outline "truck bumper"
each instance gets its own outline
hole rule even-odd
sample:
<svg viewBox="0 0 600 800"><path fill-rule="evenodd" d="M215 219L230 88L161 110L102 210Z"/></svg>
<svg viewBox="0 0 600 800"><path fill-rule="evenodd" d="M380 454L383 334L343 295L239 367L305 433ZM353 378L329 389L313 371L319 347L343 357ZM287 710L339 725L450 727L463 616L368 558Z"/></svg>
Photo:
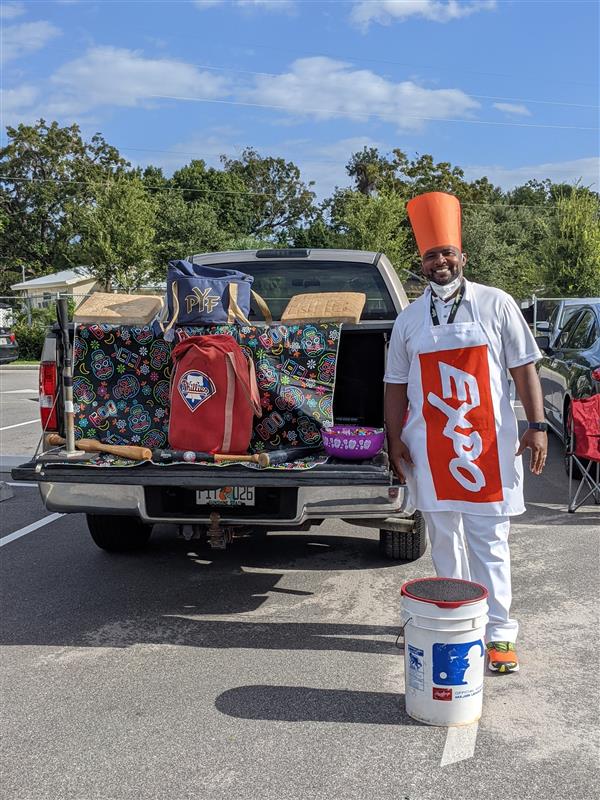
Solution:
<svg viewBox="0 0 600 800"><path fill-rule="evenodd" d="M285 524L296 526L313 520L318 521L329 518L342 518L350 522L363 520L384 519L388 517L410 517L414 510L407 504L407 496L403 488L382 486L361 486L354 485L345 487L334 486L320 487L298 487L295 504L290 505L283 514L262 516L249 514L245 507L243 517L234 507L216 506L212 510L219 512L222 525L256 525L267 526L275 524L279 527ZM40 482L40 492L48 510L65 513L80 513L130 515L138 517L146 523L170 522L177 523L209 523L209 516L205 509L199 508L197 512L188 506L185 511L164 513L150 510L149 505L156 507L156 503L148 502L148 491L160 491L159 487L146 487L134 485L95 484L91 483L79 484Z"/></svg>

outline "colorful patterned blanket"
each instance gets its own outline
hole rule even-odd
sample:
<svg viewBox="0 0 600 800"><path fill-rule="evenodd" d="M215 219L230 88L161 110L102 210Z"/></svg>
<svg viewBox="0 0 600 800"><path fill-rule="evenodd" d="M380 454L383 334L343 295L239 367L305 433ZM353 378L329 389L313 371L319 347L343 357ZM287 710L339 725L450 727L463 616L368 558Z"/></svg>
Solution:
<svg viewBox="0 0 600 800"><path fill-rule="evenodd" d="M165 447L168 442L169 396L172 345L149 327L135 328L105 325L77 326L74 344L74 387L76 438L91 438L114 444L140 444L149 448ZM192 335L228 333L236 338L246 355L255 362L263 412L255 423L250 450L254 452L299 446L320 446L321 440L320 427L332 424L332 408L340 325L333 323L299 325L247 326L225 325L177 329L176 342Z"/></svg>

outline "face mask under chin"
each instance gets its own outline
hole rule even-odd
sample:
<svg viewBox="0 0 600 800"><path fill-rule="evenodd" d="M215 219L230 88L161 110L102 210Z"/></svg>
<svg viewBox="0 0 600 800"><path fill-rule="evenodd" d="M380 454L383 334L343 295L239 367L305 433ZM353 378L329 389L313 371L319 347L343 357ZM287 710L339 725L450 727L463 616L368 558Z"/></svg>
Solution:
<svg viewBox="0 0 600 800"><path fill-rule="evenodd" d="M447 284L443 285L439 285L430 281L430 286L433 293L443 301L447 300L450 297L459 289L462 281L462 275L458 275L454 280Z"/></svg>

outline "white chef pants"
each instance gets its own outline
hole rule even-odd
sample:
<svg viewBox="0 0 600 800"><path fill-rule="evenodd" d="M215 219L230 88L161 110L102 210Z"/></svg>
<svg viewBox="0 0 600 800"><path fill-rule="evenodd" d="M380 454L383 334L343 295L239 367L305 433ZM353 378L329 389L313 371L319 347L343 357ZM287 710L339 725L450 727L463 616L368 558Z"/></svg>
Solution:
<svg viewBox="0 0 600 800"><path fill-rule="evenodd" d="M510 520L509 516L487 516L448 511L422 512L427 525L431 547L431 555L437 576L470 580L481 584L488 589L489 620L486 630L486 641L504 641L515 642L518 634L518 622L509 616L512 597L510 555L508 543Z"/></svg>

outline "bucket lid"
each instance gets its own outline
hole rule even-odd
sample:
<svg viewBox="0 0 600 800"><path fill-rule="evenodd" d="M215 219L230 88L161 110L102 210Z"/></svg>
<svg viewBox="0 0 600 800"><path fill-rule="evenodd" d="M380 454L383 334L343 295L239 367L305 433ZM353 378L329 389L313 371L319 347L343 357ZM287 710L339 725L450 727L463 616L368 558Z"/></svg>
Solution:
<svg viewBox="0 0 600 800"><path fill-rule="evenodd" d="M488 598L488 591L483 585L466 580L440 577L431 577L414 580L404 583L401 589L401 595L405 596L414 600L437 605L438 607L453 608L475 603Z"/></svg>

